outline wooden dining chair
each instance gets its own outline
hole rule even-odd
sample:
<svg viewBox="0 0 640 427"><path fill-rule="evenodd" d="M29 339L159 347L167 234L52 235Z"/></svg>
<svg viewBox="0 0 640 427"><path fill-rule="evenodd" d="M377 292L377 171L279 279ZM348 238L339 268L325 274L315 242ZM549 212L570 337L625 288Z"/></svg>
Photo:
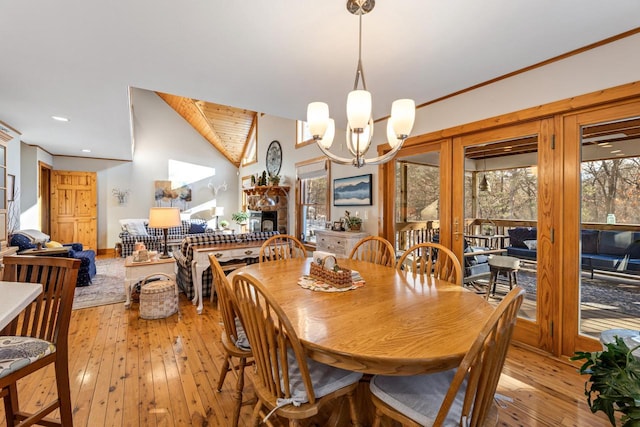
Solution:
<svg viewBox="0 0 640 427"><path fill-rule="evenodd" d="M69 426L73 425L68 363L68 332L77 277L81 262L79 259L58 257L22 256L3 257L4 271L2 280L16 282L41 283L44 291L15 319L2 332L0 339L0 388L4 401L6 426L39 424ZM17 381L52 363L54 364L57 389L57 399L47 404L43 404L38 412L32 414L21 411L19 405ZM60 421L45 417L59 407Z"/></svg>
<svg viewBox="0 0 640 427"><path fill-rule="evenodd" d="M408 271L416 275L431 275L435 278L462 285L463 279L461 264L452 251L444 246L437 243L425 242L413 246L403 253L398 262L397 267L399 270Z"/></svg>
<svg viewBox="0 0 640 427"><path fill-rule="evenodd" d="M245 366L252 364L252 352L241 322L238 316L238 312L231 286L222 268L213 252L209 257L212 273L218 296L218 303L223 323L223 330L221 336L221 341L226 354L217 385L217 392L221 391L228 372L232 371L236 377L235 398L232 422L233 427L238 425L243 398ZM236 365L234 359L239 360Z"/></svg>
<svg viewBox="0 0 640 427"><path fill-rule="evenodd" d="M384 415L399 422L404 426L436 426L449 425L472 426L497 425L497 409L494 403L494 397L516 321L518 311L523 301L525 293L523 288L515 287L502 301L486 322L458 368L431 374L405 377L397 376L375 376L371 379L370 388L376 412L373 427L379 426Z"/></svg>
<svg viewBox="0 0 640 427"><path fill-rule="evenodd" d="M299 426L299 420L309 418L317 414L324 405L345 395L348 400L351 420L354 426L359 426L354 393L363 374L333 367L308 359L295 330L283 310L273 299L265 287L254 277L247 273L239 272L233 276L233 288L256 364L256 370L253 382L258 400L253 412L252 422L256 424L259 416L266 420L274 413L289 420L289 426Z"/></svg>
<svg viewBox="0 0 640 427"><path fill-rule="evenodd" d="M259 256L259 262L272 261L295 258L302 258L306 257L306 250L302 242L292 235L284 234L278 234L271 237L264 242L260 249Z"/></svg>
<svg viewBox="0 0 640 427"><path fill-rule="evenodd" d="M392 267L396 266L396 260L394 247L390 242L383 238L378 236L368 236L357 242L351 251L349 258L352 259L365 261L381 265Z"/></svg>

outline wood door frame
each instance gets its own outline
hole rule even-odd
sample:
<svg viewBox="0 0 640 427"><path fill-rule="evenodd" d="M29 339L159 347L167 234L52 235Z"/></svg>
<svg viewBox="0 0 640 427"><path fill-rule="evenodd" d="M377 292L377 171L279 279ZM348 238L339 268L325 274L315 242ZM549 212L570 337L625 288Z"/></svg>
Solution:
<svg viewBox="0 0 640 427"><path fill-rule="evenodd" d="M558 283L558 274L553 262L560 255L554 239L557 217L559 213L555 199L557 195L553 190L553 182L557 175L556 171L559 166L553 141L554 122L552 118L547 118L474 133L454 138L453 143L453 169L457 174L452 176L452 192L456 201L452 206L452 215L449 220L454 226L452 249L459 259L463 259L464 241L461 237L464 227L465 216L464 207L464 192L465 178L464 169L466 148L496 141L507 140L534 134L538 136L537 166L538 166L537 219L537 230L538 252L536 274L536 316L535 321L519 318L513 337L519 341L556 354L560 346L558 334L554 337L554 327L559 315L559 299L554 291L554 283Z"/></svg>
<svg viewBox="0 0 640 427"><path fill-rule="evenodd" d="M38 161L39 178L38 191L38 201L40 217L40 226L43 233L50 235L51 227L50 219L51 205L51 178L52 166L41 161Z"/></svg>
<svg viewBox="0 0 640 427"><path fill-rule="evenodd" d="M564 160L563 165L563 215L562 252L565 256L565 260L562 264L562 272L563 282L567 284L563 287L562 298L564 302L561 322L563 338L561 352L568 355L578 350L583 351L593 351L601 349L601 345L597 339L580 334L580 265L570 264L571 260L580 260L581 218L581 125L611 121L640 115L640 99L633 99L607 105L575 112L562 116L564 146L563 151Z"/></svg>

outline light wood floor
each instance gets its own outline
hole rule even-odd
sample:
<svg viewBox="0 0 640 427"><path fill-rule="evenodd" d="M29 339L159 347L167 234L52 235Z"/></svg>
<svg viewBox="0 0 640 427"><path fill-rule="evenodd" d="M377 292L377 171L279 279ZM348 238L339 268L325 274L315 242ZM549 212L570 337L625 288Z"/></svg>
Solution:
<svg viewBox="0 0 640 427"><path fill-rule="evenodd" d="M70 335L70 374L75 426L229 426L232 404L232 390L234 378L230 375L221 394L214 390L223 359L219 342L220 321L217 309L206 303L203 315L197 315L193 306L181 295L180 314L159 320L143 320L138 318L137 305L131 310L125 310L122 303L73 311ZM500 426L605 426L609 424L602 415L591 414L586 404L583 392L585 378L578 375L575 368L562 359L549 358L518 347L512 347L497 393L513 398L500 409ZM20 384L23 408L28 409L42 404L55 390L52 369L46 369ZM249 426L250 406L244 406L240 426ZM251 385L248 381L246 389L251 395Z"/></svg>

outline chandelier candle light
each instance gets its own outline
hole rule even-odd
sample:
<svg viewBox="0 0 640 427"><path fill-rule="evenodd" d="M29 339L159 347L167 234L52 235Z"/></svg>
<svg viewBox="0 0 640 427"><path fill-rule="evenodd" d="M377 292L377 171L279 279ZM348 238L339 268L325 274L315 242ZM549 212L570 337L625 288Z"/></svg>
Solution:
<svg viewBox="0 0 640 427"><path fill-rule="evenodd" d="M353 91L348 94L347 101L347 117L348 121L346 133L347 147L354 158L350 159L338 156L329 151L335 134L335 121L329 117L329 109L327 104L323 102L313 102L308 105L307 112L307 121L310 132L322 152L332 161L339 164L352 164L358 168L368 164L374 165L384 163L393 158L411 132L415 118L415 102L410 99L402 99L392 102L391 115L387 123L387 140L392 149L383 155L369 159L364 157L370 147L374 129L371 93L367 90L361 58L362 46L362 15L372 11L375 5L375 0L347 0L347 10L351 13L359 16L359 38L358 61ZM361 79L363 88L358 90L358 84Z"/></svg>

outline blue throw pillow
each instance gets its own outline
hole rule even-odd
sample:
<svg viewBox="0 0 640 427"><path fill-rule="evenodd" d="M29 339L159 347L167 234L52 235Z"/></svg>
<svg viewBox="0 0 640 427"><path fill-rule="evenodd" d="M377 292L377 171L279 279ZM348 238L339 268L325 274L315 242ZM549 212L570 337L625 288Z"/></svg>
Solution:
<svg viewBox="0 0 640 427"><path fill-rule="evenodd" d="M18 251L21 251L34 248L36 247L36 245L31 243L31 241L27 236L20 234L14 234L11 239L10 245L12 246L16 246L19 248Z"/></svg>
<svg viewBox="0 0 640 427"><path fill-rule="evenodd" d="M206 223L201 223L191 222L189 232L189 234L193 234L204 233L206 228Z"/></svg>

